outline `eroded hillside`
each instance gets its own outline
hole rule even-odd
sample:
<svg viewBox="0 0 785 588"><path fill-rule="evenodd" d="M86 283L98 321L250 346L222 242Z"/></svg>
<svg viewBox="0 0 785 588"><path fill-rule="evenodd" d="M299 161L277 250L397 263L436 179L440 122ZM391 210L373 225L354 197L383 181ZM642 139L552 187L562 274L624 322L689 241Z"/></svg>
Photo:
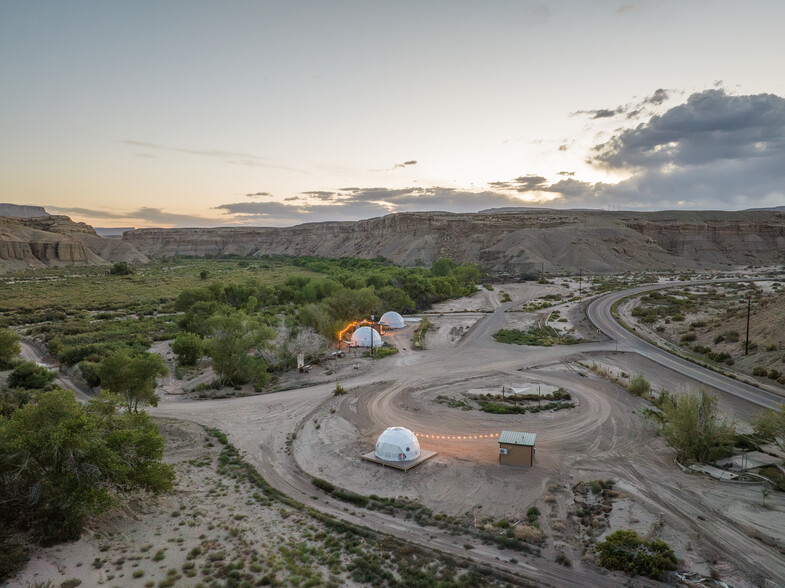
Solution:
<svg viewBox="0 0 785 588"><path fill-rule="evenodd" d="M201 256L285 254L333 257L385 257L404 265L429 264L436 259L447 256L461 262L470 261L497 271L518 273L539 270L543 263L546 271L577 271L606 272L636 270L669 270L699 268L720 268L735 265L782 263L785 259L785 215L780 211L708 212L660 212L644 213L585 211L529 210L464 214L438 213L400 213L362 221L313 223L283 228L142 229L127 232L122 240L152 258L178 255Z"/></svg>
<svg viewBox="0 0 785 588"><path fill-rule="evenodd" d="M97 235L91 226L81 223L75 223L66 216L47 215L39 217L25 218L0 217L0 271L17 270L67 265L97 265L119 261L134 262L144 262L148 259L131 245L122 241L103 238Z"/></svg>

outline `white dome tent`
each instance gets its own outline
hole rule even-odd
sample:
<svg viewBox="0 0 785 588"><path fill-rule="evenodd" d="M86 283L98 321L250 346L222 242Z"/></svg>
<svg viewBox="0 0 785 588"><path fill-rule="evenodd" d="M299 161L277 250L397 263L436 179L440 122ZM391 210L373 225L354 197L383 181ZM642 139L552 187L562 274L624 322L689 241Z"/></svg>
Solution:
<svg viewBox="0 0 785 588"><path fill-rule="evenodd" d="M405 327L405 322L403 318L399 313L392 311L388 311L382 315L379 322L386 327L390 329L399 329Z"/></svg>
<svg viewBox="0 0 785 588"><path fill-rule="evenodd" d="M379 347L382 343L381 338L378 332L370 327L364 326L355 330L351 337L351 347Z"/></svg>
<svg viewBox="0 0 785 588"><path fill-rule="evenodd" d="M401 427L389 427L379 437L376 444L375 455L380 460L396 462L417 460L420 457L421 451L419 443L415 435L408 429Z"/></svg>

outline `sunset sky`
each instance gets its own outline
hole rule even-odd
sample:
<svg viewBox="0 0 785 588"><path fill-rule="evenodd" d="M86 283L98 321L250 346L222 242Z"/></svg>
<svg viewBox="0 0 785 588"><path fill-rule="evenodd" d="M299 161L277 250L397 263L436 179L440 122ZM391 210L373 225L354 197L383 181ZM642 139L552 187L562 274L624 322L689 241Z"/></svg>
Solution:
<svg viewBox="0 0 785 588"><path fill-rule="evenodd" d="M548 206L561 208L682 209L736 209L785 205L785 78L783 74L785 2L773 1L488 1L344 2L60 1L8 0L0 5L0 202L42 205L50 212L102 227L257 225L277 226L324 220L351 220L410 210L474 211L505 206Z"/></svg>

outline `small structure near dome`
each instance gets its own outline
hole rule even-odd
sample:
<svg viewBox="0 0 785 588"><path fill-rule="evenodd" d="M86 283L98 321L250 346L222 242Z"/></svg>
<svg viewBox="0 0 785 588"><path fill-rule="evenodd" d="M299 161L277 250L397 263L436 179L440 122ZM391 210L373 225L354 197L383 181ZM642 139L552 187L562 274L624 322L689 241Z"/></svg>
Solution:
<svg viewBox="0 0 785 588"><path fill-rule="evenodd" d="M388 311L382 315L379 321L385 327L389 329L399 329L405 327L405 322L403 318L399 313L392 311Z"/></svg>
<svg viewBox="0 0 785 588"><path fill-rule="evenodd" d="M371 327L367 326L363 326L355 330L351 337L350 345L353 347L379 347L382 343L379 333Z"/></svg>
<svg viewBox="0 0 785 588"><path fill-rule="evenodd" d="M435 456L436 452L421 449L416 435L406 428L400 427L388 427L379 437L377 441L375 451L363 455L361 459L406 471Z"/></svg>
<svg viewBox="0 0 785 588"><path fill-rule="evenodd" d="M505 465L514 465L533 466L535 451L535 446L536 434L511 431L502 431L498 440L500 448L499 451L499 463Z"/></svg>

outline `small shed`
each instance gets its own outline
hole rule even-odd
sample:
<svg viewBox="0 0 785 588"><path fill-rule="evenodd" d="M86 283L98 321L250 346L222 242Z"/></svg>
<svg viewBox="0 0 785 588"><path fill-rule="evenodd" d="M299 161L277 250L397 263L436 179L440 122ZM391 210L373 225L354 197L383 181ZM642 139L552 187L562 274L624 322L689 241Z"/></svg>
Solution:
<svg viewBox="0 0 785 588"><path fill-rule="evenodd" d="M536 434L531 433L508 431L502 431L499 437L499 463L505 465L515 465L532 466L534 461L535 451L535 444Z"/></svg>

